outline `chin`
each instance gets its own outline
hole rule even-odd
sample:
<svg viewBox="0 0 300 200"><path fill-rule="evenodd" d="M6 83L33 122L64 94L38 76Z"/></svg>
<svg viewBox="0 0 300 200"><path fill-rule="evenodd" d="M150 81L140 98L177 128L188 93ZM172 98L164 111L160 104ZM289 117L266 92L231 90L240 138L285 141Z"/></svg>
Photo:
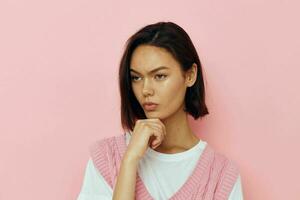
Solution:
<svg viewBox="0 0 300 200"><path fill-rule="evenodd" d="M157 118L160 116L158 114L152 111L150 112L145 112L146 117L149 118Z"/></svg>
<svg viewBox="0 0 300 200"><path fill-rule="evenodd" d="M150 113L146 113L147 120L148 119L158 119L163 120L164 118L159 114L152 112L148 112Z"/></svg>

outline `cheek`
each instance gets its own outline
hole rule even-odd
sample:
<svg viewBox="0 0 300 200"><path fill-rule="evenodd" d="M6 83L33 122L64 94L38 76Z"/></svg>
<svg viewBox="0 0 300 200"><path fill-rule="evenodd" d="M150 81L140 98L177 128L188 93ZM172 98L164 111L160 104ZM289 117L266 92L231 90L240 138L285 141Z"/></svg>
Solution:
<svg viewBox="0 0 300 200"><path fill-rule="evenodd" d="M139 96L141 95L141 92L139 92L139 88L136 86L132 85L132 89L133 93L139 102L140 98Z"/></svg>
<svg viewBox="0 0 300 200"><path fill-rule="evenodd" d="M184 84L182 80L178 79L171 79L167 81L166 81L160 89L159 92L160 97L166 106L167 106L170 104L180 102L180 103L184 100L185 90Z"/></svg>

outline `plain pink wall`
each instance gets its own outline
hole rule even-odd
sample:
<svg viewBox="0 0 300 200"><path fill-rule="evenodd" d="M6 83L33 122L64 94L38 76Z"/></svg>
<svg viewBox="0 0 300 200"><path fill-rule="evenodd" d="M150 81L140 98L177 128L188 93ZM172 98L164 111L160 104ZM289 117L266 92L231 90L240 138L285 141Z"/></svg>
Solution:
<svg viewBox="0 0 300 200"><path fill-rule="evenodd" d="M119 60L127 38L141 27L159 21L173 21L181 26L188 32L198 51L207 83L207 102L210 114L202 120L194 121L190 118L192 127L202 139L207 141L218 150L237 162L240 168L245 200L271 200L300 199L300 191L299 176L300 162L296 152L300 152L299 119L300 86L299 75L300 36L299 21L299 1L260 0L236 1L183 1L179 3L172 1L130 1L108 2L76 0L45 1L31 0L1 0L0 5L0 162L0 200L24 199L29 200L75 200L81 188L85 168L88 157L88 144L102 137L121 134L117 72Z"/></svg>

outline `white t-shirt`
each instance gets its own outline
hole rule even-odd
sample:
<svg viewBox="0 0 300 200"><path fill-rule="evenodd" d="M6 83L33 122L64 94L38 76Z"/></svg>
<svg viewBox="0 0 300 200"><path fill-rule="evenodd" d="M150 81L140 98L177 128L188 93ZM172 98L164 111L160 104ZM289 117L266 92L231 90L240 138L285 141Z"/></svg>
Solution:
<svg viewBox="0 0 300 200"><path fill-rule="evenodd" d="M149 147L146 151L142 159L140 159L138 166L138 173L145 186L151 195L156 200L167 200L184 184L191 174L196 165L198 160L202 153L207 143L201 139L198 144L186 151L173 154L167 154L158 152ZM91 158L89 158L86 169L83 183L79 194L77 200L112 200L113 191L99 171L95 167ZM229 200L243 200L243 194L240 174L229 196ZM131 135L126 132L126 145L128 145L130 140Z"/></svg>

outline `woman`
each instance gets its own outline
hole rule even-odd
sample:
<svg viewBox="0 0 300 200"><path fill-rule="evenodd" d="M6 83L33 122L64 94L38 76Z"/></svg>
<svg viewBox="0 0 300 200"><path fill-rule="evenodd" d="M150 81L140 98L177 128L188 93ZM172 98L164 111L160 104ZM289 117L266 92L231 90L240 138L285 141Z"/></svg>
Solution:
<svg viewBox="0 0 300 200"><path fill-rule="evenodd" d="M195 48L188 34L177 24L170 22L159 22L143 27L128 39L125 50L120 63L119 74L119 82L121 98L121 121L125 134L102 139L89 146L91 154L86 170L84 182L78 200L112 199L116 200L151 199L163 200L170 199L219 199L228 199L232 200L243 199L240 174L235 163L220 153L214 151L207 142L200 139L193 133L188 123L187 114L191 115L195 120L209 113L205 103L205 91L201 64Z"/></svg>

